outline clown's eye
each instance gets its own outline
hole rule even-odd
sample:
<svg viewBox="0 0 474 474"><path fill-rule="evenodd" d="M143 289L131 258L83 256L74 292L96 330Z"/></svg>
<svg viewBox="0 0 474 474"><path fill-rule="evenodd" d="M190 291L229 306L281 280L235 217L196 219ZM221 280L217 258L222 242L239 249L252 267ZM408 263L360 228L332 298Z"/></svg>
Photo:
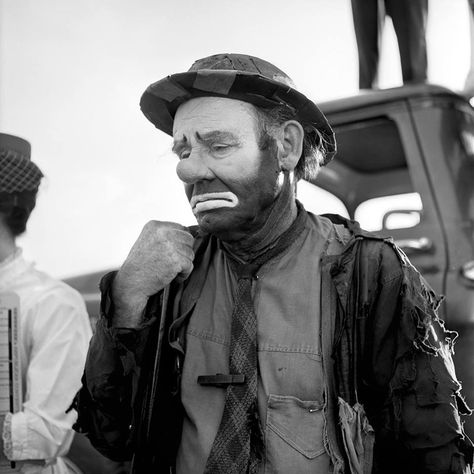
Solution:
<svg viewBox="0 0 474 474"><path fill-rule="evenodd" d="M188 158L190 155L190 151L188 150L184 150L179 153L179 158L180 160Z"/></svg>
<svg viewBox="0 0 474 474"><path fill-rule="evenodd" d="M214 144L210 147L213 152L218 153L223 153L229 150L231 146L232 145L224 144Z"/></svg>

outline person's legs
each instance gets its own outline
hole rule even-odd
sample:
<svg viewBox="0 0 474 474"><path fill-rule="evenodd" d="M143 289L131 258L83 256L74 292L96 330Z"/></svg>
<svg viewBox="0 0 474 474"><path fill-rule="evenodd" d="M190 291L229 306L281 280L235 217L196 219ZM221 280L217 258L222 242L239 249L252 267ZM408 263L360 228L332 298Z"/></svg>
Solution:
<svg viewBox="0 0 474 474"><path fill-rule="evenodd" d="M463 93L469 97L474 97L474 0L468 0L469 6L470 39L470 67L465 81Z"/></svg>
<svg viewBox="0 0 474 474"><path fill-rule="evenodd" d="M378 8L378 0L351 0L354 27L357 44L359 63L359 87L362 89L371 88L376 84L377 78L379 55L379 36L380 22Z"/></svg>
<svg viewBox="0 0 474 474"><path fill-rule="evenodd" d="M398 42L401 60L403 83L419 83L426 82L427 76L426 24L427 26L428 0L385 0L387 13L392 19Z"/></svg>

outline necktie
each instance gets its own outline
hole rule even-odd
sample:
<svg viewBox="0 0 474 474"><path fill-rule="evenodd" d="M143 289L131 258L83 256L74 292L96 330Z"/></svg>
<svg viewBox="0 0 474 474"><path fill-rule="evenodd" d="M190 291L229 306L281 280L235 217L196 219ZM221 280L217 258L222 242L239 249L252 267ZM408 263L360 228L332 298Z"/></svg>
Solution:
<svg viewBox="0 0 474 474"><path fill-rule="evenodd" d="M223 415L205 469L205 474L256 474L263 452L263 434L258 416L257 397L258 371L257 344L257 318L253 307L252 290L252 282L259 268L270 259L283 252L301 232L304 226L306 213L300 208L297 218L287 231L283 233L273 246L250 263L234 265L238 280L232 317L229 365L230 375L244 374L244 384L228 384Z"/></svg>

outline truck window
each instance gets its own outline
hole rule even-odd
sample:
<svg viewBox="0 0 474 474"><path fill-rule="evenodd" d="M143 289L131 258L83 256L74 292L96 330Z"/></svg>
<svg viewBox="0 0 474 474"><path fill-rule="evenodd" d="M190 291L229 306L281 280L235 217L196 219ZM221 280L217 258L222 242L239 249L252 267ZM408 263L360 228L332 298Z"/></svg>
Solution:
<svg viewBox="0 0 474 474"><path fill-rule="evenodd" d="M297 194L298 200L302 202L306 210L316 214L322 214L327 213L338 214L344 217L348 218L349 214L346 207L342 201L331 193L306 181L302 180L297 183Z"/></svg>
<svg viewBox="0 0 474 474"><path fill-rule="evenodd" d="M457 111L457 121L459 129L459 144L452 149L447 162L451 176L456 185L456 189L459 207L463 219L474 220L474 115L471 110L467 113Z"/></svg>
<svg viewBox="0 0 474 474"><path fill-rule="evenodd" d="M414 227L420 222L422 207L421 196L414 192L381 197L370 199L360 204L355 211L355 218L360 224L362 228L371 231L378 231L384 229L402 229Z"/></svg>

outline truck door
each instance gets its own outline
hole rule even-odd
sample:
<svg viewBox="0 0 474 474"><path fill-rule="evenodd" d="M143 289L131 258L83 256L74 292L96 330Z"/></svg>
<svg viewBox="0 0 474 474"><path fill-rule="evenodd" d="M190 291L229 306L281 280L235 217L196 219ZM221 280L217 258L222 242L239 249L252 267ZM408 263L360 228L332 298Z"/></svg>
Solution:
<svg viewBox="0 0 474 474"><path fill-rule="evenodd" d="M449 328L460 332L456 342L454 359L458 376L463 384L463 391L469 405L474 408L474 112L471 106L460 97L439 97L414 101L410 105L416 132L420 143L427 179L430 183L440 222L440 228L446 243L446 268L443 287L446 298L442 314ZM474 420L472 416L465 423L466 432L472 438L474 434Z"/></svg>

